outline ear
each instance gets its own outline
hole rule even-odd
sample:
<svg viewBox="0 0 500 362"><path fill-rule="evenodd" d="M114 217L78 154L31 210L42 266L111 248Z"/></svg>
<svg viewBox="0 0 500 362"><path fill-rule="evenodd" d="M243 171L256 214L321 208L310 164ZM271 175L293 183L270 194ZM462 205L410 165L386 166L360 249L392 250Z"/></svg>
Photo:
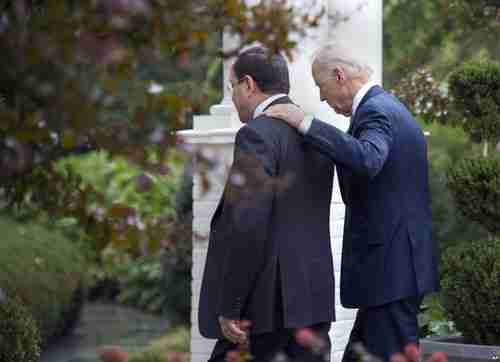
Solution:
<svg viewBox="0 0 500 362"><path fill-rule="evenodd" d="M243 82L245 83L244 87L246 87L249 92L252 93L254 93L259 90L258 89L257 83L255 81L251 76L247 75L246 74L245 79Z"/></svg>
<svg viewBox="0 0 500 362"><path fill-rule="evenodd" d="M346 79L345 74L342 68L338 66L335 66L333 70L333 74L336 81L342 81Z"/></svg>

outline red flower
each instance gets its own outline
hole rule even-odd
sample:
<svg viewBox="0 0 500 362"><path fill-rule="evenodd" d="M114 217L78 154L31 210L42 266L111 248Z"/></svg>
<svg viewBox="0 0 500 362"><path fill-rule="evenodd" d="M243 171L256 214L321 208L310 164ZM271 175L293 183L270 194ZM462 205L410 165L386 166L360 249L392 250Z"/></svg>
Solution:
<svg viewBox="0 0 500 362"><path fill-rule="evenodd" d="M107 362L128 362L128 353L122 350L121 349L120 347L116 346L105 346L107 347L102 347L98 352L99 357L102 361Z"/></svg>
<svg viewBox="0 0 500 362"><path fill-rule="evenodd" d="M167 358L168 362L182 362L184 361L183 356L183 354L178 352L171 352L173 353L169 353Z"/></svg>
<svg viewBox="0 0 500 362"><path fill-rule="evenodd" d="M448 359L446 353L440 352L436 352L432 354L429 360L429 362L448 362Z"/></svg>
<svg viewBox="0 0 500 362"><path fill-rule="evenodd" d="M406 345L405 350L405 355L408 359L409 361L414 362L418 362L420 359L420 351L417 345L413 343Z"/></svg>

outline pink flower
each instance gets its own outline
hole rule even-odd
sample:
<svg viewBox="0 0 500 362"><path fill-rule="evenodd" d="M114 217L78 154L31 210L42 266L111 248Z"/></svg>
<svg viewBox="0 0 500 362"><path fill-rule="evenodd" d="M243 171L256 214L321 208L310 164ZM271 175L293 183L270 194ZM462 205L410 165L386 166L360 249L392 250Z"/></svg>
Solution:
<svg viewBox="0 0 500 362"><path fill-rule="evenodd" d="M239 353L236 351L229 351L226 355L226 361L229 362L238 362L239 360Z"/></svg>
<svg viewBox="0 0 500 362"><path fill-rule="evenodd" d="M316 337L314 333L311 330L307 328L301 328L303 329L299 329L296 333L295 336L297 343L304 347L309 348L311 348L315 343Z"/></svg>

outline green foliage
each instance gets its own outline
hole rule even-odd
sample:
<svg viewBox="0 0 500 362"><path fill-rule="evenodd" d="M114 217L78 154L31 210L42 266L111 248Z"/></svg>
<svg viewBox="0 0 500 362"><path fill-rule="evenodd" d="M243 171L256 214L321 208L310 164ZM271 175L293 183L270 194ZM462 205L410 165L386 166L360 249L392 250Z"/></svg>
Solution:
<svg viewBox="0 0 500 362"><path fill-rule="evenodd" d="M448 185L461 212L470 219L480 224L491 233L496 234L500 233L500 158L469 158L461 161L452 167L449 173Z"/></svg>
<svg viewBox="0 0 500 362"><path fill-rule="evenodd" d="M2 232L2 241L0 245L0 288L4 290L8 296L16 296L27 308L39 327L43 342L47 344L49 340L65 333L76 321L84 299L83 293L85 262L80 250L72 241L67 239L59 230L31 222L17 222L5 214L0 214L0 228Z"/></svg>
<svg viewBox="0 0 500 362"><path fill-rule="evenodd" d="M500 345L500 239L495 240L480 240L462 244L447 251L443 259L443 267L444 277L442 282L444 301L444 305L448 314L455 323L457 328L470 343Z"/></svg>
<svg viewBox="0 0 500 362"><path fill-rule="evenodd" d="M0 360L3 362L38 362L40 357L40 337L36 322L32 318L28 309L24 307L21 301L15 298L4 301L0 301Z"/></svg>
<svg viewBox="0 0 500 362"><path fill-rule="evenodd" d="M449 169L463 159L479 152L478 146L470 143L464 131L459 128L455 128L438 124L425 125L426 130L430 132L428 139L429 181L431 196L433 239L437 241L442 251L457 243L487 238L487 233L478 224L466 218L460 211L447 184L448 180L447 175Z"/></svg>
<svg viewBox="0 0 500 362"><path fill-rule="evenodd" d="M170 293L162 287L162 279L163 279L159 254L140 258L130 263L118 273L118 279L119 277L122 290L117 297L117 300L122 303L131 305L151 313L160 313L164 312L166 301L168 298L172 297Z"/></svg>
<svg viewBox="0 0 500 362"><path fill-rule="evenodd" d="M120 204L138 210L139 216L144 219L161 215L172 216L174 212L175 194L177 190L177 184L182 165L182 159L178 156L173 156L168 159L168 163L163 174L152 174L145 172L135 165L122 158L112 158L105 152L95 152L83 156L71 157L61 161L58 165L62 171L68 166L82 178L83 183L90 185L103 197L102 206L109 210L113 205ZM98 205L88 205L95 209Z"/></svg>
<svg viewBox="0 0 500 362"><path fill-rule="evenodd" d="M421 306L421 312L418 316L419 332L420 338L435 337L453 336L459 334L456 329L454 323L450 321L443 306L439 295L434 294L427 296Z"/></svg>
<svg viewBox="0 0 500 362"><path fill-rule="evenodd" d="M151 313L162 313L168 316L169 320L175 324L186 324L190 322L191 302L191 267L192 263L191 218L187 217L173 225L173 229L168 238L164 249L153 255L136 259L130 262L125 262L118 264L114 263L114 272L109 274L119 280L120 292L117 297L117 301L134 306Z"/></svg>
<svg viewBox="0 0 500 362"><path fill-rule="evenodd" d="M150 162L143 155L144 145L150 145L157 154L157 164L162 164L166 150L175 144L175 135L170 131L184 127L190 113L201 108L211 94L200 83L203 79L190 79L184 75L207 67L220 49L220 33L223 28L231 35L237 35L241 43L229 52L233 54L243 46L259 41L274 50L282 50L289 53L296 43L289 38L303 34L304 28L318 25L318 14L307 14L307 9L296 9L281 1L265 0L250 6L242 0L218 0L152 1L148 0L120 1L111 0L79 1L70 0L48 1L7 0L2 2L0 10L0 52L2 56L0 70L0 92L6 101L0 112L0 146L9 151L9 157L1 159L0 175L5 176L24 173L41 161L45 166L82 145L103 149L135 159L146 167Z"/></svg>
<svg viewBox="0 0 500 362"><path fill-rule="evenodd" d="M192 256L192 214L187 214L177 223L169 239L169 243L166 247L161 260L164 280L162 284L165 291L168 295L165 306L168 315L173 324L187 324L190 322L191 308L191 278Z"/></svg>
<svg viewBox="0 0 500 362"><path fill-rule="evenodd" d="M415 73L419 69L425 68L430 70L439 83L445 80L455 66L469 60L478 60L484 58L498 59L500 55L500 44L497 39L500 29L500 19L497 15L499 4L488 0L427 0L423 1L405 0L384 0L384 40L384 83L386 87L392 88L396 86L402 78Z"/></svg>
<svg viewBox="0 0 500 362"><path fill-rule="evenodd" d="M461 118L460 122L464 130L470 135L471 139L479 142L488 141L498 141L500 138L500 119L498 116L500 113L500 63L487 62L481 63L476 62L474 63L468 63L455 70L450 77L449 82L449 90L453 100L454 106Z"/></svg>
<svg viewBox="0 0 500 362"><path fill-rule="evenodd" d="M439 83L428 69L423 68L402 77L393 91L404 104L408 107L411 112L427 123L436 122L434 123L446 124L450 123L450 104L448 96L441 89Z"/></svg>
<svg viewBox="0 0 500 362"><path fill-rule="evenodd" d="M131 356L130 358L130 362L171 362L188 361L189 359L190 331L188 326L180 326L169 331L166 335L155 341L145 350Z"/></svg>
<svg viewBox="0 0 500 362"><path fill-rule="evenodd" d="M61 173L69 175L76 174L81 180L80 189L88 190L84 206L86 213L79 216L79 220L83 225L87 222L87 230L95 243L96 252L100 253L109 243L129 252L135 256L158 250L175 214L176 195L179 185L183 159L179 154L172 152L167 161L163 174L155 174L146 172L137 166L122 158L112 157L103 151L82 156L68 158L58 164L58 169ZM89 216L94 223L88 223Z"/></svg>

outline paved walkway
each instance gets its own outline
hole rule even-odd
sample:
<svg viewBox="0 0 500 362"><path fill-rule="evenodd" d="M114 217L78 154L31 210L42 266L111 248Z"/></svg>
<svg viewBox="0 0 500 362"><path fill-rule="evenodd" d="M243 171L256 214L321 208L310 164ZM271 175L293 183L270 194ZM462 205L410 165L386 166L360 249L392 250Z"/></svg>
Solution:
<svg viewBox="0 0 500 362"><path fill-rule="evenodd" d="M151 340L165 334L169 324L166 320L142 313L133 309L112 304L96 303L89 303L84 308L81 320L71 335L62 339L42 354L41 362L98 362L96 351L101 345L119 345L129 352L134 352L149 344Z"/></svg>

